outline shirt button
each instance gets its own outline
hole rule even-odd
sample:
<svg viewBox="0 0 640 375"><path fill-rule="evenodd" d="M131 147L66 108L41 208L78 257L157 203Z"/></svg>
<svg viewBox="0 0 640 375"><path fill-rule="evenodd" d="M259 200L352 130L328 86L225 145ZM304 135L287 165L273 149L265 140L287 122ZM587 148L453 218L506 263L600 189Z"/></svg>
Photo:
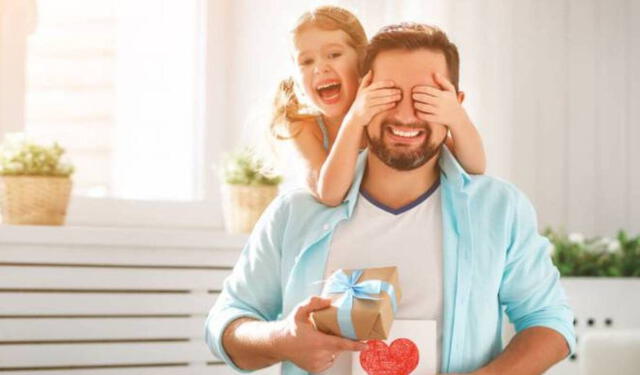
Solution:
<svg viewBox="0 0 640 375"><path fill-rule="evenodd" d="M329 229L329 225L327 224L326 223L323 227L323 230L328 230Z"/></svg>

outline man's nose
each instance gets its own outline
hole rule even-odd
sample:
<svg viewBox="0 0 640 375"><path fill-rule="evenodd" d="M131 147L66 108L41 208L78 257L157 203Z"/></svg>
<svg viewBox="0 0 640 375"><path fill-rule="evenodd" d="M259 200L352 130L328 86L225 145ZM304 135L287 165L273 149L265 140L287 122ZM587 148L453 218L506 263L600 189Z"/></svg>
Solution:
<svg viewBox="0 0 640 375"><path fill-rule="evenodd" d="M394 113L393 117L398 121L405 124L413 124L420 121L417 118L413 102L410 92L405 92L403 91L401 100L397 104Z"/></svg>

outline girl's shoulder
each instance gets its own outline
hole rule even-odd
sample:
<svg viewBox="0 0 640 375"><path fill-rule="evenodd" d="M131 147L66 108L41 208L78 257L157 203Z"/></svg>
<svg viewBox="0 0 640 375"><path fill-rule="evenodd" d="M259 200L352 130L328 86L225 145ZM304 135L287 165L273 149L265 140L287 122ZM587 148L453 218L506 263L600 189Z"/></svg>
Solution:
<svg viewBox="0 0 640 375"><path fill-rule="evenodd" d="M298 120L291 123L292 134L301 135L305 138L312 136L318 140L318 141L322 142L323 138L323 132L320 126L315 118L307 118ZM293 139L298 138L297 136Z"/></svg>

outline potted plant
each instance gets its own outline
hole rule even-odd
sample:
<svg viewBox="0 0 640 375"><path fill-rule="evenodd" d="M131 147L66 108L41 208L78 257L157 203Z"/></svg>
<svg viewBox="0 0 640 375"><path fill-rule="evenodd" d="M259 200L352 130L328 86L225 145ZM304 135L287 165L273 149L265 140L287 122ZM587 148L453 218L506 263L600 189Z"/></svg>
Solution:
<svg viewBox="0 0 640 375"><path fill-rule="evenodd" d="M278 193L278 186L282 180L281 176L275 174L266 167L263 160L255 156L251 149L246 148L241 151L225 155L222 171L222 203L225 227L229 233L249 233L265 209Z"/></svg>
<svg viewBox="0 0 640 375"><path fill-rule="evenodd" d="M583 234L577 233L566 234L546 229L545 234L553 244L552 259L563 277L640 277L640 236L630 238L625 231L620 231L615 239L604 237L585 238Z"/></svg>
<svg viewBox="0 0 640 375"><path fill-rule="evenodd" d="M0 203L2 211L2 221L6 224L49 225L63 225L65 220L67 208L72 186L71 176L74 170L73 166L63 160L64 149L57 143L49 145L40 144L28 139L23 134L9 134L0 147Z"/></svg>

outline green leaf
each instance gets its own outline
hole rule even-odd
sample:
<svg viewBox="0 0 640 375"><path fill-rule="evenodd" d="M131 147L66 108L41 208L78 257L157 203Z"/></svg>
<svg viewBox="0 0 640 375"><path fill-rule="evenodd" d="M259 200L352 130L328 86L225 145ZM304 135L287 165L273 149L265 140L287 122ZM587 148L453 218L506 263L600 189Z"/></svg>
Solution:
<svg viewBox="0 0 640 375"><path fill-rule="evenodd" d="M0 175L11 176L48 176L69 177L74 171L74 167L70 164L63 161L63 156L65 151L57 142L50 145L44 145L27 138L21 133L14 133L8 134L0 147Z"/></svg>
<svg viewBox="0 0 640 375"><path fill-rule="evenodd" d="M632 238L623 230L619 231L616 238L620 245L610 242L614 240L597 236L573 243L565 233L554 231L550 228L545 228L543 233L550 241L554 247L554 251L552 255L552 260L562 276L585 276L608 277L640 277L640 235Z"/></svg>
<svg viewBox="0 0 640 375"><path fill-rule="evenodd" d="M222 178L227 184L255 186L272 186L280 184L282 180L281 176L273 174L269 168L265 165L264 161L256 157L251 149L246 148L238 152L225 155L223 159Z"/></svg>

